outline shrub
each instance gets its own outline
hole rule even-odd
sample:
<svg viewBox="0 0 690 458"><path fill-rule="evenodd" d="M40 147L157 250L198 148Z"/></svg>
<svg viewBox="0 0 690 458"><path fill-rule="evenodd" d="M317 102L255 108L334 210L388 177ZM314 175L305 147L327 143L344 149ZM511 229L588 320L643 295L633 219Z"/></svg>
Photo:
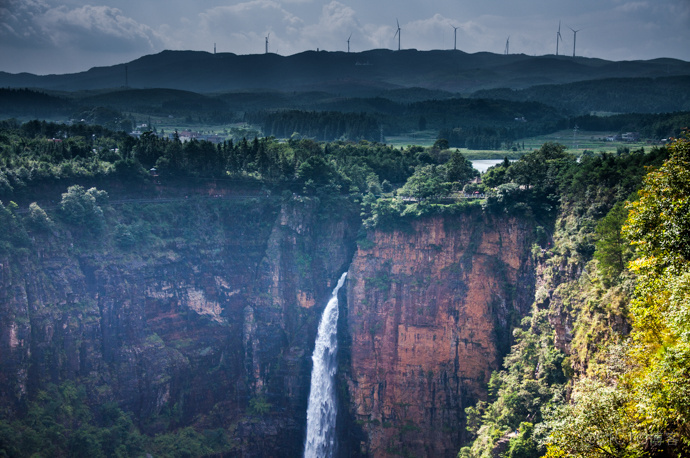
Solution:
<svg viewBox="0 0 690 458"><path fill-rule="evenodd" d="M108 194L104 191L98 190L94 187L86 191L82 186L74 185L69 187L67 192L62 194L62 199L59 205L60 212L65 222L77 226L83 227L93 232L100 232L104 224L104 215L100 205L107 203Z"/></svg>
<svg viewBox="0 0 690 458"><path fill-rule="evenodd" d="M35 202L30 204L29 211L28 220L30 226L37 230L50 230L54 225L53 221L49 218L45 211Z"/></svg>

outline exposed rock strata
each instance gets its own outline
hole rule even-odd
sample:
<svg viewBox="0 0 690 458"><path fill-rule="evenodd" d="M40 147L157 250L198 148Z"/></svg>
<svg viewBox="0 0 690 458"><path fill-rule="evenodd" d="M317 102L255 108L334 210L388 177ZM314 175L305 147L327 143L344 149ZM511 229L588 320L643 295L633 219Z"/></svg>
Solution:
<svg viewBox="0 0 690 458"><path fill-rule="evenodd" d="M492 370L497 368L508 347L510 326L525 313L533 298L532 265L529 254L531 230L525 223L513 218L488 218L477 212L456 217L436 218L412 222L412 231L370 232L371 248L359 248L348 273L348 324L351 335L349 387L352 413L365 432L365 453L374 456L456 456L463 438L465 406L485 396L485 388Z"/></svg>
<svg viewBox="0 0 690 458"><path fill-rule="evenodd" d="M320 314L337 279L352 258L359 221L357 211L328 212L313 202L294 200L251 203L195 202L135 208L129 216L109 208L108 220L133 224L148 218L154 240L125 251L117 247L111 230L98 237L63 231L52 234L33 234L33 246L0 260L0 409L18 413L27 400L51 383L73 380L87 388L90 404L112 401L133 414L145 432L156 433L191 424L204 428L224 427L232 431L238 455L295 456L301 454L309 386L310 357ZM359 248L350 267L340 335L347 342L341 353L341 376L350 381L338 394L343 406L338 421L354 425L341 438L341 453L380 456L408 453L417 456L455 456L464 432L464 407L483 395L490 371L496 368L510 341L508 331L534 298L529 250L531 227L517 218L487 218L479 212L413 222L410 231L370 232L371 248ZM269 403L268 414L258 415L252 407L258 402Z"/></svg>
<svg viewBox="0 0 690 458"><path fill-rule="evenodd" d="M77 233L37 234L32 248L0 260L0 408L19 413L23 404L47 384L73 380L86 387L92 405L114 400L123 409L133 412L144 432L155 433L194 423L233 429L239 453L249 456L257 453L256 443L275 456L293 456L301 452L310 374L309 358L320 314L335 281L351 259L357 227L357 213L344 211L324 217L322 208L310 201L227 203L217 202L187 203L135 208L137 218L152 217L152 233L166 242L138 245L131 250L119 250L107 230L100 238ZM258 415L251 410L252 401L259 399L271 405L268 414ZM109 209L111 219L123 219L116 209Z"/></svg>

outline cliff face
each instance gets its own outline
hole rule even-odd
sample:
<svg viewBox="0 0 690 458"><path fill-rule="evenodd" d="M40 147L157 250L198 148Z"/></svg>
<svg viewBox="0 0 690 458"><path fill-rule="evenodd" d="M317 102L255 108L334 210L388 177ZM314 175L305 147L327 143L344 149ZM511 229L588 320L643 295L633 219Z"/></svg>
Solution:
<svg viewBox="0 0 690 458"><path fill-rule="evenodd" d="M274 455L293 456L301 452L309 387L309 358L320 313L327 300L332 285L351 260L357 225L349 219L357 214L344 210L324 218L324 210L313 203L294 200L286 203L205 201L191 202L153 204L106 210L108 222L148 228L135 248L121 250L114 241L115 231L107 230L97 237L74 230L34 235L31 247L0 259L0 407L7 412L19 412L26 401L49 384L72 380L86 387L91 405L112 401L134 414L141 428L151 433L191 424L232 429L238 452L248 456L267 449Z"/></svg>
<svg viewBox="0 0 690 458"><path fill-rule="evenodd" d="M173 202L106 207L106 220L112 227L97 235L61 224L53 231L30 233L31 245L0 258L0 407L9 418L20 414L28 401L47 386L71 380L86 388L90 406L112 401L133 414L141 430L153 434L192 424L199 429L222 428L230 432L234 449L241 456L296 456L302 452L313 346L320 314L339 275L350 265L340 333L345 343L341 352L340 377L348 382L339 393L342 407L338 422L351 424L340 437L341 453L385 456L406 453L421 456L455 456L464 437L464 407L483 397L490 372L497 368L510 343L509 330L526 311L534 296L530 256L531 225L518 219L488 217L479 212L414 221L407 230L372 231L356 252L354 242L360 223L356 208L327 208L312 201L194 199ZM121 244L122 226L136 236L135 244Z"/></svg>
<svg viewBox="0 0 690 458"><path fill-rule="evenodd" d="M374 456L409 454L413 456L455 456L462 442L465 429L464 409L479 398L483 398L491 371L497 368L510 343L510 326L526 313L533 299L534 283L529 251L532 230L526 223L510 218L489 218L478 212L457 217L435 218L413 222L411 231L371 232L365 248L360 246L349 269L347 295L348 310L347 319L351 339L349 377L350 411L367 436L361 445L361 452Z"/></svg>

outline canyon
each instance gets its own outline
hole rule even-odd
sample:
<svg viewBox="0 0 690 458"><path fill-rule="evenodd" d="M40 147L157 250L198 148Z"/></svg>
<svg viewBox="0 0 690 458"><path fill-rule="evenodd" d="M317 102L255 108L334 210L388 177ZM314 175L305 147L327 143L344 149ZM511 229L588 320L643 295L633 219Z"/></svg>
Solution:
<svg viewBox="0 0 690 458"><path fill-rule="evenodd" d="M345 199L320 199L295 196L237 199L183 199L172 202L107 205L103 209L109 226L99 235L63 225L48 231L29 231L30 244L0 258L0 408L20 416L27 401L49 385L71 380L85 388L90 406L111 402L131 413L142 432L154 434L190 425L198 429L223 428L230 431L235 456L297 456L303 452L312 355L319 319L340 274L347 271L347 281L340 293L338 400L338 440L340 456L455 456L466 438L464 409L485 397L491 371L498 369L511 344L511 331L527 313L534 298L533 222L525 217L485 213L478 206L463 213L401 221L397 228L363 230L357 205ZM136 243L126 246L117 243L116 223L138 231Z"/></svg>

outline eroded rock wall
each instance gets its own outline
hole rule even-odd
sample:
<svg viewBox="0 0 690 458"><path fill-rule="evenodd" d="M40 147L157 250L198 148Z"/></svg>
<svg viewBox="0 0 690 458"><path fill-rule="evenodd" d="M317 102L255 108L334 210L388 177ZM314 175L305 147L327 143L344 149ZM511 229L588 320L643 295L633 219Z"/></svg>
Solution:
<svg viewBox="0 0 690 458"><path fill-rule="evenodd" d="M311 200L228 202L220 200L106 209L108 221L132 226L148 223L151 232L128 250L117 245L113 229L96 236L59 226L53 233L31 233L32 245L0 259L0 406L6 413L19 415L26 402L49 384L72 380L86 388L91 405L113 402L134 414L140 428L147 433L165 432L185 425L232 430L234 449L242 456L298 456L302 451L311 365L310 359L319 318L337 278L350 264L342 321L341 379L348 381L340 392L341 453L375 456L455 456L464 436L464 407L485 396L486 382L510 344L509 329L524 315L534 296L530 250L531 224L516 218L487 216L480 212L419 220L398 231L371 231L352 258L360 223L357 207L326 208Z"/></svg>
<svg viewBox="0 0 690 458"><path fill-rule="evenodd" d="M20 413L24 404L49 383L59 384L68 379L86 387L91 405L112 401L134 414L141 429L152 434L191 424L206 428L224 427L233 431L238 453L247 456L294 456L301 453L309 385L310 355L321 311L336 280L351 260L358 223L358 210L327 213L314 201L291 199L234 203L209 201L195 202L186 202L107 210L109 223L139 224L146 219L152 228L146 241L128 249L118 248L110 228L98 236L60 229L52 233L32 234L32 246L0 260L0 406L11 415Z"/></svg>
<svg viewBox="0 0 690 458"><path fill-rule="evenodd" d="M533 299L533 276L530 258L531 226L516 218L487 216L478 211L458 216L440 217L415 221L406 230L370 231L368 240L360 245L349 270L347 294L349 338L349 392L351 413L365 435L360 452L372 456L455 456L462 442L465 429L464 408L484 397L491 371L497 368L510 343L510 329L526 312Z"/></svg>

